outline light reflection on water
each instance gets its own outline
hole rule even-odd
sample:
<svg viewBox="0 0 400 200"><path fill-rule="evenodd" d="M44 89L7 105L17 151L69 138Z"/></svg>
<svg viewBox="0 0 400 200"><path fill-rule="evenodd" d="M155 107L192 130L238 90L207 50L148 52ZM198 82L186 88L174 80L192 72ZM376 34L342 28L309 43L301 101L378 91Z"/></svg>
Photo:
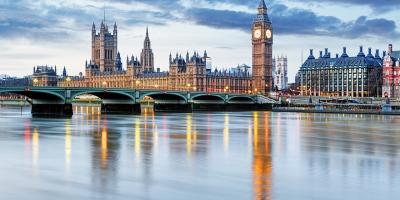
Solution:
<svg viewBox="0 0 400 200"><path fill-rule="evenodd" d="M0 172L0 199L216 199L394 199L400 195L400 169L399 164L400 134L397 130L400 118L391 116L340 115L255 112L229 113L159 114L145 113L141 116L101 115L99 107L85 107L75 106L74 110L75 114L72 119L49 119L31 118L28 109L21 114L19 108L0 108L0 149L1 153Z"/></svg>

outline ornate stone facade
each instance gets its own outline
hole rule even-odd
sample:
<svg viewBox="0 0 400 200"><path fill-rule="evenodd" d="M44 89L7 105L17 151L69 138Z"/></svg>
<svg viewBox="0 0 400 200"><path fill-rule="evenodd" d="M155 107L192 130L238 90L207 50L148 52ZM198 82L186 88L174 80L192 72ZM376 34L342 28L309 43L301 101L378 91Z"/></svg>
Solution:
<svg viewBox="0 0 400 200"><path fill-rule="evenodd" d="M273 35L272 24L268 16L267 12L267 8L265 4L264 0L261 0L258 9L258 14L253 24L252 30L253 57L253 66L252 70L253 80L253 90L264 94L268 94L272 90L273 86L272 57Z"/></svg>
<svg viewBox="0 0 400 200"><path fill-rule="evenodd" d="M170 55L169 62L169 70L166 72L162 72L158 69L154 71L154 55L151 47L151 43L148 29L147 29L142 52L140 58L132 56L126 58L126 70L122 70L122 65L117 46L117 26L114 24L114 33L112 36L108 31L108 26L102 21L100 33L96 35L96 30L94 24L92 31L92 59L84 65L86 68L84 77L71 77L60 80L58 84L61 87L93 87L116 88L127 88L150 89L218 92L241 93L261 93L266 94L270 92L272 87L272 25L267 14L267 8L263 0L261 0L257 16L252 27L253 31L253 77L248 66L240 66L227 70L212 70L210 66L211 61L206 52L201 56L197 51L190 55L188 52L183 58L178 52L175 56Z"/></svg>
<svg viewBox="0 0 400 200"><path fill-rule="evenodd" d="M287 57L283 56L278 56L278 57L273 59L274 77L274 84L275 90L283 90L288 89L288 75L287 77L288 69L288 62Z"/></svg>
<svg viewBox="0 0 400 200"><path fill-rule="evenodd" d="M33 74L32 76L33 86L38 87L52 86L51 87L57 86L58 77L57 76L57 69L55 65L55 67L51 67L46 65L47 66L38 66L33 68Z"/></svg>
<svg viewBox="0 0 400 200"><path fill-rule="evenodd" d="M400 98L400 51L393 51L393 47L390 43L388 50L388 54L383 58L383 78L382 95L383 97L396 98Z"/></svg>

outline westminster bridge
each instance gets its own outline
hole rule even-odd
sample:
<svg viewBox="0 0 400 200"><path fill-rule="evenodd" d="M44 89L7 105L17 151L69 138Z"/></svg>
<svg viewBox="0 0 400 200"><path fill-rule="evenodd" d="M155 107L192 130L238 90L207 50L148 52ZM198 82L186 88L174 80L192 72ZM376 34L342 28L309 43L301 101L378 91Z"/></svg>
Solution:
<svg viewBox="0 0 400 200"><path fill-rule="evenodd" d="M241 94L219 93L212 93L189 91L174 91L152 90L127 89L111 88L72 88L50 87L0 87L0 94L5 93L22 95L27 97L28 101L32 106L32 115L50 115L73 116L72 102L75 98L82 95L93 95L101 99L101 110L103 113L120 114L130 114L141 113L141 104L146 98L150 97L154 102L154 112L182 112L205 111L238 111L261 110L268 110L272 109L272 105L276 103L273 99L259 95Z"/></svg>

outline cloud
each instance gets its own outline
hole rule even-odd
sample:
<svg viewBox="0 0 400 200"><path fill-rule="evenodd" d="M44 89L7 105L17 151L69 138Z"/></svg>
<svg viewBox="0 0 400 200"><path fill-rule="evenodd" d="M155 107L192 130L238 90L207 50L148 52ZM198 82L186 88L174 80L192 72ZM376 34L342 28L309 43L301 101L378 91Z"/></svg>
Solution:
<svg viewBox="0 0 400 200"><path fill-rule="evenodd" d="M385 19L369 19L364 16L360 16L357 20L349 22L344 22L335 17L329 16L319 16L313 12L308 10L293 8L289 8L285 5L277 4L271 7L269 15L273 23L274 29L277 34L290 35L310 35L333 36L339 36L349 38L356 38L368 36L387 37L399 36L399 34L396 30L396 25L394 21ZM187 11L187 15L191 21L193 21L198 24L218 28L230 28L239 29L247 32L251 30L251 24L255 16L255 14L225 10L219 10L200 8L194 8Z"/></svg>
<svg viewBox="0 0 400 200"><path fill-rule="evenodd" d="M251 30L251 24L255 16L258 1L238 0L151 0L114 0L107 3L107 11L120 26L128 27L140 24L147 24L164 25L171 21L190 22L219 29L236 29L248 32ZM5 38L21 37L36 40L52 41L76 36L89 29L92 21L99 23L102 17L102 11L103 1L95 0L78 1L74 0L39 0L35 1L27 0L5 0L0 2L0 37ZM393 20L378 18L374 19L362 16L353 21L345 22L333 16L321 16L310 10L289 7L275 1L270 6L269 13L276 33L284 35L308 35L337 36L349 38L357 38L369 36L380 37L389 37L398 36L396 24ZM229 9L222 9L218 7L211 7L217 5L229 5L222 8L230 8L236 5L248 7L254 13ZM366 3L371 6L380 6L374 0L352 0L347 3L356 4ZM327 2L348 2L344 0L321 0ZM317 0L306 0L311 3ZM392 2L398 0L386 0Z"/></svg>
<svg viewBox="0 0 400 200"><path fill-rule="evenodd" d="M400 8L399 1L397 0L386 0L382 1L378 0L292 0L290 1L295 1L303 3L308 3L306 2L313 3L318 3L323 4L327 3L338 4L352 5L369 6L369 7L375 9L373 10L386 11L397 9Z"/></svg>

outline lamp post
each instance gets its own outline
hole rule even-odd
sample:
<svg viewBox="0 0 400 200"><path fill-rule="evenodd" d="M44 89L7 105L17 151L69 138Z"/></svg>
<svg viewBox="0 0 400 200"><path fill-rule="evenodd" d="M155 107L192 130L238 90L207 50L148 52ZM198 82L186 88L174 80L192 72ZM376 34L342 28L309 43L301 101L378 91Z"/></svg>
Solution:
<svg viewBox="0 0 400 200"><path fill-rule="evenodd" d="M140 81L138 79L136 82L136 88L138 89L140 86Z"/></svg>
<svg viewBox="0 0 400 200"><path fill-rule="evenodd" d="M187 91L190 91L191 85L189 82L186 86L187 86Z"/></svg>
<svg viewBox="0 0 400 200"><path fill-rule="evenodd" d="M68 77L66 79L66 86L67 88L71 86L69 85L71 81L71 79L72 78Z"/></svg>
<svg viewBox="0 0 400 200"><path fill-rule="evenodd" d="M102 83L103 88L106 88L107 87L107 83L108 82L104 81Z"/></svg>
<svg viewBox="0 0 400 200"><path fill-rule="evenodd" d="M32 86L37 87L38 86L38 82L39 82L37 78L36 77L33 81L34 85Z"/></svg>

